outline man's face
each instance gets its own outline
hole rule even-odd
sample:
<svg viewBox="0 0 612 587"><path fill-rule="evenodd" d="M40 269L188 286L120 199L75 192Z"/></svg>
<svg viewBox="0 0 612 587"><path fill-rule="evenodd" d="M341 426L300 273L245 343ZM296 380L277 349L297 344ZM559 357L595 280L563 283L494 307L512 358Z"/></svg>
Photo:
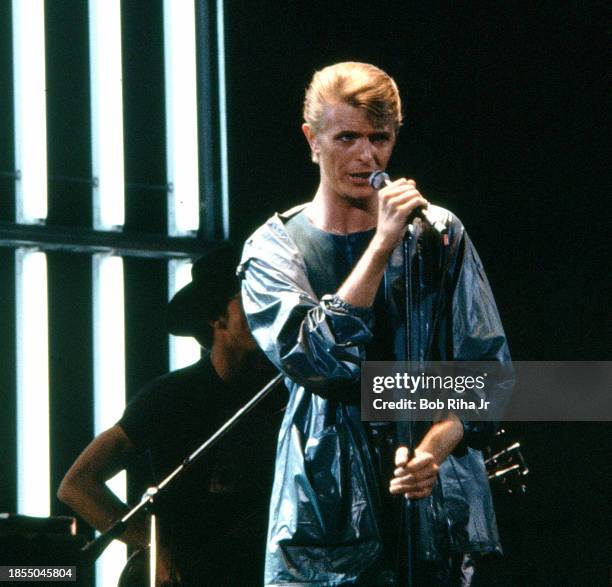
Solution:
<svg viewBox="0 0 612 587"><path fill-rule="evenodd" d="M385 170L395 143L395 134L391 124L377 126L369 119L365 110L343 103L327 106L323 118L323 124L321 129L316 135L307 123L302 127L313 153L320 166L321 186L327 196L361 200L373 197L375 192L369 184L368 177L374 170Z"/></svg>
<svg viewBox="0 0 612 587"><path fill-rule="evenodd" d="M247 320L243 310L240 293L236 293L228 302L226 313L227 323L227 329L231 342L236 349L240 349L244 351L252 351L258 348L255 340L252 335L248 326Z"/></svg>

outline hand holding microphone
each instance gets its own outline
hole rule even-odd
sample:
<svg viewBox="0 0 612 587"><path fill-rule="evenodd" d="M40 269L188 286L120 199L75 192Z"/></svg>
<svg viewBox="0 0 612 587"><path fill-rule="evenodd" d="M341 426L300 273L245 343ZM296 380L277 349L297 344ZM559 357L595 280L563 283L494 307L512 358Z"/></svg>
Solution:
<svg viewBox="0 0 612 587"><path fill-rule="evenodd" d="M422 218L436 230L439 234L443 235L447 233L448 229L446 225L432 216L426 206L420 206L412 213ZM381 170L377 170L370 175L369 180L370 186L377 191L386 186L391 186L394 182L391 181L388 174ZM411 179L406 183L411 183L414 188L415 184Z"/></svg>

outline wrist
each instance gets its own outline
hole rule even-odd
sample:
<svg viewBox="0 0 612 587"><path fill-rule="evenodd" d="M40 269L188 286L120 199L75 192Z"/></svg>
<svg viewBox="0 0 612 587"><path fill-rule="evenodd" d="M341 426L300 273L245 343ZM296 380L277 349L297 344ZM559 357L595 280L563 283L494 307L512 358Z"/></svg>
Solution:
<svg viewBox="0 0 612 587"><path fill-rule="evenodd" d="M368 248L375 259L378 258L385 264L389 256L398 244L397 239L392 239L384 236L377 231L373 237Z"/></svg>
<svg viewBox="0 0 612 587"><path fill-rule="evenodd" d="M321 302L325 308L337 313L356 315L362 318L368 317L370 312L370 307L358 306L346 301L337 294L327 294L321 297Z"/></svg>
<svg viewBox="0 0 612 587"><path fill-rule="evenodd" d="M459 443L463 437L463 426L460 420L452 413L447 419L434 423L417 448L432 455L436 464L440 465L443 462Z"/></svg>

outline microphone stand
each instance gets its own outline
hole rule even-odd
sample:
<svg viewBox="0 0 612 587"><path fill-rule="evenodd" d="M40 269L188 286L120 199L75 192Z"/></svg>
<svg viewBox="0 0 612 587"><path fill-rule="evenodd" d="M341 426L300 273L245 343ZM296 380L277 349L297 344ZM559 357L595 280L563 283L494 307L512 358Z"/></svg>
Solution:
<svg viewBox="0 0 612 587"><path fill-rule="evenodd" d="M96 560L113 540L118 537L126 530L128 522L142 510L151 509L156 499L161 495L178 479L201 457L248 413L282 382L283 376L280 372L260 390L241 408L228 420L164 479L157 486L149 487L145 492L138 503L110 527L81 549L81 556L84 561L90 563ZM151 526L151 533L152 555L155 548L155 536L154 531L155 519L152 515Z"/></svg>
<svg viewBox="0 0 612 587"><path fill-rule="evenodd" d="M410 259L410 248L412 240L411 225L409 225L402 244L403 248L403 270L405 297L405 328L404 353L406 362L412 360L412 347L410 338L412 330L412 314L413 298ZM412 499L406 497L404 505L406 535L407 535L406 583L407 587L414 587L414 540L416 533L414 529L416 519L415 512L415 505ZM404 426L405 438L400 440L406 442L408 450L408 461L414 456L414 423L412 419L412 413L409 413L409 417Z"/></svg>
<svg viewBox="0 0 612 587"><path fill-rule="evenodd" d="M410 224L403 240L403 273L406 303L405 308L405 342L404 352L406 361L413 363L418 359L418 352L413 354L413 348L411 343L412 323L412 310L414 302L412 283L410 259L411 245L413 241L412 224ZM415 587L414 567L416 554L416 547L415 542L417 534L417 513L415 501L410 498L406 498L403 510L405 514L405 524L407 540L406 583L407 587ZM408 449L408 460L414 457L415 441L415 423L411 410L406 421L398 422L399 441L405 443ZM448 246L448 228L441 221L438 226L432 225L442 239L444 246ZM417 263L422 263L418 250L416 255ZM420 271L420 264L417 269Z"/></svg>
<svg viewBox="0 0 612 587"><path fill-rule="evenodd" d="M406 301L405 306L405 328L404 353L405 361L412 362L412 348L410 339L412 331L412 316L413 298L410 259L410 251L412 240L412 224L409 224L402 243L403 249L403 268L404 288ZM416 526L416 514L415 503L410 498L406 498L404 506L402 510L406 529L407 549L406 571L407 587L414 587L414 569ZM398 436L398 442L407 444L409 461L414 455L415 434L414 432L415 424L410 411L408 421L398 422L397 426ZM420 208L417 215L424 219L443 239L444 244L448 244L448 228L445 223L431 215L427 208ZM369 182L372 188L379 190L384 186L392 183L388 174L381 170L376 170L369 177Z"/></svg>

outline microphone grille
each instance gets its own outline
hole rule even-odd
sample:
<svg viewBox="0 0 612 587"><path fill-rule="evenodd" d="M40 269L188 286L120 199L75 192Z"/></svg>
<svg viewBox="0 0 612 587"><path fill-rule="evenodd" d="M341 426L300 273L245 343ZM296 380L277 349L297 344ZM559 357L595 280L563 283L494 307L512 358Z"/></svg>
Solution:
<svg viewBox="0 0 612 587"><path fill-rule="evenodd" d="M369 177L369 183L374 190L380 190L384 186L386 181L390 179L388 174L381 170L377 170L372 173Z"/></svg>

